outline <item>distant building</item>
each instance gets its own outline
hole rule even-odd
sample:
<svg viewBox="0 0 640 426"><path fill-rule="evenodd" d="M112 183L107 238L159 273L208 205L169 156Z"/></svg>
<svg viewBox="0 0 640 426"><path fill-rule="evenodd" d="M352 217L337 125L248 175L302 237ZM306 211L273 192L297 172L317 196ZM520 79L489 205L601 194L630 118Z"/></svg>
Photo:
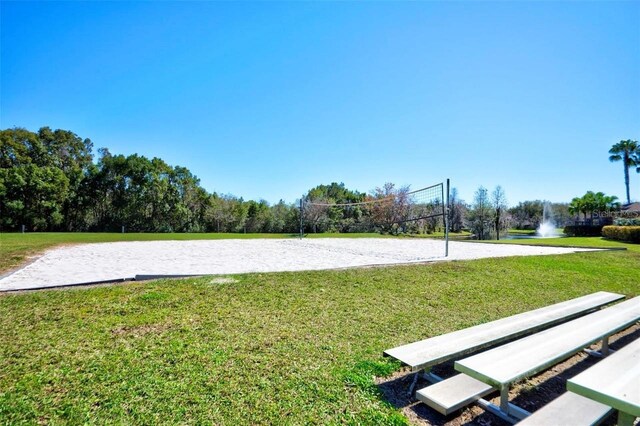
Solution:
<svg viewBox="0 0 640 426"><path fill-rule="evenodd" d="M640 213L640 202L635 202L630 204L624 205L621 208L622 213L623 212L638 212L639 215Z"/></svg>

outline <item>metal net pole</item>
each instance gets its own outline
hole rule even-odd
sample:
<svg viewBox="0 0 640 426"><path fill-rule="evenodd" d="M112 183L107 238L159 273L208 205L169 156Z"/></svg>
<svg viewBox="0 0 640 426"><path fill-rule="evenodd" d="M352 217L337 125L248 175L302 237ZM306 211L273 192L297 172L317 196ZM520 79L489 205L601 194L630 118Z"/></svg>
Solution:
<svg viewBox="0 0 640 426"><path fill-rule="evenodd" d="M300 208L299 206L300 212L300 234L299 238L302 239L304 234L303 216L304 208L303 210L304 204L304 195L303 195L300 200Z"/></svg>
<svg viewBox="0 0 640 426"><path fill-rule="evenodd" d="M450 207L450 180L451 179L447 178L446 182L446 186L445 219L445 257L448 257L449 249L449 229L450 223L449 225Z"/></svg>

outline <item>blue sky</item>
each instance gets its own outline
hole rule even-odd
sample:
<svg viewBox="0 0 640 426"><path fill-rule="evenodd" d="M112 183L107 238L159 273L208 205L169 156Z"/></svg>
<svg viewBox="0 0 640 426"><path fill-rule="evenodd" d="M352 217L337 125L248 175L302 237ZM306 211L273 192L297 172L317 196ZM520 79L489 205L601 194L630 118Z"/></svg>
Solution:
<svg viewBox="0 0 640 426"><path fill-rule="evenodd" d="M206 189L256 199L292 201L314 185L337 181L364 192L389 181L418 188L448 178L468 202L478 186L503 185L511 205L526 199L565 201L592 189L624 197L622 165L607 162L608 147L621 139L640 139L640 2L241 2L1 2L0 127L47 127L69 129L114 153L159 156L171 164L188 166ZM640 174L632 173L632 198L640 199Z"/></svg>

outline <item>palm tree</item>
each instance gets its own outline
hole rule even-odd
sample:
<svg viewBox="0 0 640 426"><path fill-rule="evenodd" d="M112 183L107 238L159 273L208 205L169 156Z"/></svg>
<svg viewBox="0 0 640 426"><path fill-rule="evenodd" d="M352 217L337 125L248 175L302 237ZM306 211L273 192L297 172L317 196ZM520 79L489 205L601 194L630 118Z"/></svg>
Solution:
<svg viewBox="0 0 640 426"><path fill-rule="evenodd" d="M602 222L602 217L609 217L610 213L620 209L620 205L616 196L609 196L601 192L596 192L593 197L594 203L593 207L596 213Z"/></svg>
<svg viewBox="0 0 640 426"><path fill-rule="evenodd" d="M569 205L568 209L571 214L575 214L577 217L578 222L580 218L580 213L584 211L584 202L583 197L574 197L571 201L570 205ZM586 219L586 212L585 214L585 221Z"/></svg>
<svg viewBox="0 0 640 426"><path fill-rule="evenodd" d="M604 198L605 206L606 206L605 210L608 211L615 211L620 210L621 206L617 196L606 196L605 194Z"/></svg>
<svg viewBox="0 0 640 426"><path fill-rule="evenodd" d="M640 146L637 141L635 141L628 139L630 140L622 140L618 143L614 144L609 151L610 156L609 159L612 162L621 161L623 162L625 182L627 203L630 204L629 177L629 168L636 166L640 166L638 162L638 151L640 150Z"/></svg>

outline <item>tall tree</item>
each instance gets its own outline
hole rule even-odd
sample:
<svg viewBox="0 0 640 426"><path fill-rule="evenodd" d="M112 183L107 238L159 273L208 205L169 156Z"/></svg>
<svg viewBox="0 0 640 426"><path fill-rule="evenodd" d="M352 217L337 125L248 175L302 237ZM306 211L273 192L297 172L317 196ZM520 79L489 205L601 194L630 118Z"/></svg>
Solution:
<svg viewBox="0 0 640 426"><path fill-rule="evenodd" d="M471 230L479 240L489 239L491 235L492 221L492 208L487 189L481 186L480 186L474 195L473 203L468 212L467 219Z"/></svg>
<svg viewBox="0 0 640 426"><path fill-rule="evenodd" d="M458 192L456 188L452 188L451 191L449 201L449 227L451 232L460 232L464 226L463 218L466 212L466 206L463 200L458 199Z"/></svg>
<svg viewBox="0 0 640 426"><path fill-rule="evenodd" d="M51 151L35 133L19 128L0 130L0 227L7 229L19 229L20 225L25 225L27 229L42 231L60 227L64 219L64 212L63 205L69 197L69 179L57 163L57 153Z"/></svg>
<svg viewBox="0 0 640 426"><path fill-rule="evenodd" d="M627 204L631 203L630 199L629 176L629 168L636 166L640 166L638 162L638 151L640 150L640 146L637 141L627 139L629 140L622 140L618 143L614 144L609 151L609 160L612 162L622 161L624 170L624 174L626 193Z"/></svg>
<svg viewBox="0 0 640 426"><path fill-rule="evenodd" d="M43 127L38 130L38 138L47 152L49 165L61 170L69 181L68 192L64 199L61 213L63 217L62 228L67 231L77 230L83 226L85 220L84 213L79 204L83 201L78 199L81 186L93 161L92 151L93 145L90 139L83 139L71 131L59 129L52 130L48 127Z"/></svg>
<svg viewBox="0 0 640 426"><path fill-rule="evenodd" d="M505 216L507 208L507 201L505 191L499 184L494 190L492 194L491 201L493 206L494 212L494 227L496 234L497 240L501 239L500 238L500 229L504 226L505 220Z"/></svg>
<svg viewBox="0 0 640 426"><path fill-rule="evenodd" d="M303 216L305 227L306 229L306 224L310 224L313 232L317 233L319 228L326 223L328 216L329 210L328 204L330 204L329 200L319 197L318 198L306 199L303 205ZM324 228L320 228L320 232L324 232Z"/></svg>
<svg viewBox="0 0 640 426"><path fill-rule="evenodd" d="M576 215L578 221L580 218L580 213L584 213L585 217L585 222L586 220L586 212L584 204L584 201L582 197L574 197L571 201L568 208L570 213Z"/></svg>
<svg viewBox="0 0 640 426"><path fill-rule="evenodd" d="M321 209L313 208L313 206L309 206L311 214L317 214L321 213L325 216L322 219L322 231L341 232L347 232L362 218L363 212L362 206L332 206ZM355 203L364 201L366 194L350 190L346 188L344 183L338 183L334 182L329 185L320 185L314 188L310 189L305 197L306 200L312 202L318 202L322 199L324 203L331 204L342 204ZM319 223L313 226L318 227Z"/></svg>
<svg viewBox="0 0 640 426"><path fill-rule="evenodd" d="M533 200L531 201L527 201L521 202L516 206L509 209L509 213L510 213L515 222L515 227L518 229L536 229L542 221L543 211L543 202L540 200Z"/></svg>
<svg viewBox="0 0 640 426"><path fill-rule="evenodd" d="M375 200L376 202L366 205L370 219L375 228L379 229L384 233L397 233L401 231L401 227L397 224L405 224L410 212L409 187L407 186L396 188L395 184L388 182L381 187L376 187L372 194L368 199L371 201Z"/></svg>

